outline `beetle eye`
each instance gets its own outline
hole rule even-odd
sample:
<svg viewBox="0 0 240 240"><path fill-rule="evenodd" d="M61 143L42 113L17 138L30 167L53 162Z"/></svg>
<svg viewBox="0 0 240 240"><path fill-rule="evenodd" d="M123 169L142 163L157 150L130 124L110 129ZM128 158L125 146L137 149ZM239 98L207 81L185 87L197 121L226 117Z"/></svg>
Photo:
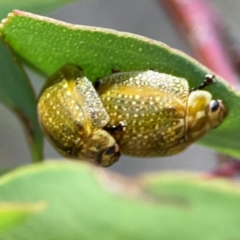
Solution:
<svg viewBox="0 0 240 240"><path fill-rule="evenodd" d="M215 112L217 109L218 111L218 109L220 105L219 106L219 101L215 100L211 100L210 103L210 108L211 112Z"/></svg>
<svg viewBox="0 0 240 240"><path fill-rule="evenodd" d="M110 155L115 153L119 151L118 145L116 144L112 145L114 146L109 147L107 151L106 150L106 155Z"/></svg>
<svg viewBox="0 0 240 240"><path fill-rule="evenodd" d="M115 151L115 147L113 146L107 149L109 150L106 151L106 155L110 155L114 153Z"/></svg>
<svg viewBox="0 0 240 240"><path fill-rule="evenodd" d="M115 144L109 147L104 149L98 153L96 160L96 162L100 165L104 167L108 167L112 165L113 163L117 162L121 154L120 155L120 150L118 144L115 143Z"/></svg>

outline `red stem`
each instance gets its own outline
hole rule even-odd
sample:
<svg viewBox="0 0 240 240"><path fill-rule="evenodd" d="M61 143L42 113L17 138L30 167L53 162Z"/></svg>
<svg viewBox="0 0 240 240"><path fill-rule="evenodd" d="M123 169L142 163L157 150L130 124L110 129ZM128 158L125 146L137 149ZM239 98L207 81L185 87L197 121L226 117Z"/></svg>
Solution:
<svg viewBox="0 0 240 240"><path fill-rule="evenodd" d="M224 38L226 35L224 24L216 13L208 3L204 0L157 0L165 6L178 28L180 28L186 37L200 62L222 77L232 85L239 89L239 87L237 66L231 51L230 53L231 48ZM222 154L219 158L219 163L218 168L207 175L209 177L232 177L240 172L240 162Z"/></svg>
<svg viewBox="0 0 240 240"><path fill-rule="evenodd" d="M176 24L183 32L193 49L199 61L225 79L233 86L239 86L237 72L231 61L229 53L227 50L228 48L222 38L221 28L219 29L223 25L217 15L205 0L158 0L158 2L163 3L166 8L171 15Z"/></svg>

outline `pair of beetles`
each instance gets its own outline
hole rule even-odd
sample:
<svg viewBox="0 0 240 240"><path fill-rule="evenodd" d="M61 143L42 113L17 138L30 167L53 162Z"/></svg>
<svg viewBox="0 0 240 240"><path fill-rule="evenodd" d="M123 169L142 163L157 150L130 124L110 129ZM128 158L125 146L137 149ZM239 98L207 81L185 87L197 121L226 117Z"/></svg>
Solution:
<svg viewBox="0 0 240 240"><path fill-rule="evenodd" d="M154 71L117 72L96 81L94 85L84 76L80 68L72 64L67 64L48 79L40 94L38 105L39 121L48 138L59 153L66 157L77 159L86 159L94 162L104 167L110 166L120 158L120 152L129 155L143 157L169 156L180 152L214 128L220 125L227 115L227 110L221 100L213 100L210 92L201 89L214 82L214 76L206 74L205 81L198 87L190 90L187 80L185 79Z"/></svg>

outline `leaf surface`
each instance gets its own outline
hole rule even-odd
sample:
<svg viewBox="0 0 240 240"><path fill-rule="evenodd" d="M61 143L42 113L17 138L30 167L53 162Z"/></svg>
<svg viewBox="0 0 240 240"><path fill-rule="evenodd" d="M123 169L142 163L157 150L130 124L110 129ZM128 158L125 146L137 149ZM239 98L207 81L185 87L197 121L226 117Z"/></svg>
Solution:
<svg viewBox="0 0 240 240"><path fill-rule="evenodd" d="M38 122L38 118L36 108L36 97L31 86L27 77L20 64L16 59L16 58L7 45L5 45L0 36L0 69L1 73L0 78L0 101L4 104L16 114L21 121L25 129L32 156L33 161L38 161L42 160L43 136Z"/></svg>
<svg viewBox="0 0 240 240"><path fill-rule="evenodd" d="M0 233L0 238L10 240L14 239L23 240L67 240L83 239L88 240L96 239L117 240L127 239L132 240L164 240L168 239L175 240L203 240L216 240L239 239L240 193L239 186L229 182L217 179L213 180L207 180L193 174L181 174L177 173L159 174L132 179L128 179L109 173L105 170L81 163L65 162L50 162L39 165L35 164L29 167L24 167L0 178L0 202L10 203L19 202L23 204L45 203L44 207L35 215Z"/></svg>

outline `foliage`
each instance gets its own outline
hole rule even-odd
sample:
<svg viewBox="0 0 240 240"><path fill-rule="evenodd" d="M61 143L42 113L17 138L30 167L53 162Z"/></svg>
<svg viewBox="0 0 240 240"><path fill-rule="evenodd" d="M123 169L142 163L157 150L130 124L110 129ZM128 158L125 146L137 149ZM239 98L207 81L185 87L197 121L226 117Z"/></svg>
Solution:
<svg viewBox="0 0 240 240"><path fill-rule="evenodd" d="M238 220L240 212L240 187L219 179L211 180L200 178L193 174L182 174L176 173L146 176L131 180L111 174L90 165L67 162L63 163L51 162L22 168L3 175L0 180L0 239L52 239L138 239L199 239L214 240L239 239ZM211 71L186 55L163 44L140 36L105 29L73 25L25 12L14 10L3 22L0 29L2 39L0 43L0 101L15 112L24 124L29 140L33 161L42 161L42 134L38 125L36 109L36 97L19 61L14 54L45 75L49 75L66 63L74 63L80 66L91 81L109 74L113 69L123 71L152 69L188 79L191 87L197 86L203 81L205 74L211 73ZM238 157L240 156L239 145L239 131L238 122L239 94L225 83L223 79L217 76L217 82L207 88L216 99L222 99L229 111L229 115L222 126L208 134L201 142L219 151ZM3 0L0 15L9 8L9 0ZM39 1L35 1L36 5L28 5L30 11L39 8ZM41 11L47 6L42 3ZM17 3L23 4L24 0Z"/></svg>

